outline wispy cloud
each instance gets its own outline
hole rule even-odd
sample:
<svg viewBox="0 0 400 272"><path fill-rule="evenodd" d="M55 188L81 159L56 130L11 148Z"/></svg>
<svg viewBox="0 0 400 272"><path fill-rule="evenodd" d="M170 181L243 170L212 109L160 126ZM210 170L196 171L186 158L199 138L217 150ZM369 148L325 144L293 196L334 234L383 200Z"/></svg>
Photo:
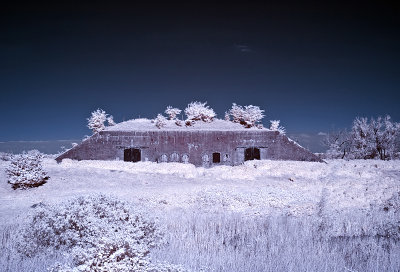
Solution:
<svg viewBox="0 0 400 272"><path fill-rule="evenodd" d="M235 48L241 52L246 53L252 52L253 51L248 45L240 44L235 44Z"/></svg>
<svg viewBox="0 0 400 272"><path fill-rule="evenodd" d="M318 135L321 136L326 136L328 134L324 132L319 132Z"/></svg>

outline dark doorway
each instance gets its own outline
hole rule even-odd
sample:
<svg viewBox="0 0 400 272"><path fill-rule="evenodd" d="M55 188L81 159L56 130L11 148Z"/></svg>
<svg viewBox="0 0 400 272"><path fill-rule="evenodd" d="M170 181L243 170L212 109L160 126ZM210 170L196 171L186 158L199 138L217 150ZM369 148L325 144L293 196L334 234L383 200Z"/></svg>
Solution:
<svg viewBox="0 0 400 272"><path fill-rule="evenodd" d="M245 149L245 157L244 159L245 161L250 160L260 160L260 150L259 148L251 147L253 148L249 148Z"/></svg>
<svg viewBox="0 0 400 272"><path fill-rule="evenodd" d="M220 157L220 153L216 152L214 153L213 154L213 163L220 163L221 159Z"/></svg>
<svg viewBox="0 0 400 272"><path fill-rule="evenodd" d="M141 150L136 148L130 148L128 149L124 149L124 161L136 162L141 161Z"/></svg>

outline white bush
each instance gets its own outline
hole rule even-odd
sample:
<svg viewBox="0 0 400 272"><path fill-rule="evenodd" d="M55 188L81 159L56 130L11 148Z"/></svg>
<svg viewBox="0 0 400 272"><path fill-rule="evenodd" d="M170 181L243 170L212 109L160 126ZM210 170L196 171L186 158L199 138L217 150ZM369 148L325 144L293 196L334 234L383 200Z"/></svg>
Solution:
<svg viewBox="0 0 400 272"><path fill-rule="evenodd" d="M84 272L99 271L109 272L130 271L145 271L151 261L148 255L148 248L146 245L138 243L130 243L125 237L114 235L116 237L102 237L96 247L92 247L88 249L77 247L76 246L72 252L73 258L73 263L76 267L78 271Z"/></svg>
<svg viewBox="0 0 400 272"><path fill-rule="evenodd" d="M170 120L175 120L178 114L179 115L181 112L181 110L177 108L173 108L172 106L168 106L166 110L165 111L165 112L168 116Z"/></svg>
<svg viewBox="0 0 400 272"><path fill-rule="evenodd" d="M6 172L8 177L8 183L10 183L14 189L21 188L37 187L45 183L49 177L48 177L46 172L43 169L42 163L43 159L43 154L36 150L33 150L28 152L17 155L13 155L11 158L11 164L6 168Z"/></svg>
<svg viewBox="0 0 400 272"><path fill-rule="evenodd" d="M95 133L99 132L105 129L106 125L105 124L106 120L109 126L111 126L115 125L115 123L113 119L113 116L107 114L104 110L100 109L96 109L98 110L91 112L91 117L87 119L88 121L88 128L92 130L94 134Z"/></svg>
<svg viewBox="0 0 400 272"><path fill-rule="evenodd" d="M255 127L257 123L261 121L261 120L264 116L264 110L262 110L257 106L250 105L246 106L243 107L234 103L233 103L232 107L229 112L229 113L233 118L233 122L242 124L243 125L248 128L253 127Z"/></svg>
<svg viewBox="0 0 400 272"><path fill-rule="evenodd" d="M185 110L185 114L186 114L188 120L185 124L190 125L193 121L197 121L212 122L216 114L213 109L208 106L206 106L207 102L203 103L195 101L196 102L193 102L189 103Z"/></svg>
<svg viewBox="0 0 400 272"><path fill-rule="evenodd" d="M154 120L155 126L160 129L163 127L165 127L167 123L167 119L163 116L164 115L158 114L156 118Z"/></svg>
<svg viewBox="0 0 400 272"><path fill-rule="evenodd" d="M107 117L107 120L108 126L112 126L116 125L115 121L114 120L112 115L111 115Z"/></svg>
<svg viewBox="0 0 400 272"><path fill-rule="evenodd" d="M270 128L271 131L277 131L282 134L285 134L285 128L281 126L280 125L280 120L270 120L271 123Z"/></svg>
<svg viewBox="0 0 400 272"><path fill-rule="evenodd" d="M133 210L128 208L127 204L115 198L103 195L91 195L89 196L75 198L59 205L41 205L31 217L31 221L23 232L23 241L18 249L27 256L31 256L47 250L52 251L60 249L69 250L76 246L87 248L98 246L100 237L113 237L116 233L126 238L126 241L135 244L141 244L150 248L156 245L161 235L154 221L148 218L139 210Z"/></svg>
<svg viewBox="0 0 400 272"><path fill-rule="evenodd" d="M148 266L150 259L150 249L162 243L162 233L156 221L144 215L144 211L130 209L127 204L115 198L103 195L93 195L79 197L56 206L48 205L41 205L31 217L30 223L21 231L22 239L18 246L19 251L27 256L34 256L40 253L53 253L58 249L72 256L72 271L141 271ZM56 265L51 270L65 269L65 266Z"/></svg>

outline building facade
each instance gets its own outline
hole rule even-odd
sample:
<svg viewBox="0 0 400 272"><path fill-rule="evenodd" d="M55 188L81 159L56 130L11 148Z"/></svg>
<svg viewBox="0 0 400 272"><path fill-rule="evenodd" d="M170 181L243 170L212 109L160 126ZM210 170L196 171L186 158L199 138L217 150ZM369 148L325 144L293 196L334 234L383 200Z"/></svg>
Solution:
<svg viewBox="0 0 400 272"><path fill-rule="evenodd" d="M189 163L199 166L208 167L218 165L238 165L248 160L260 159L279 160L321 161L318 157L277 131L272 131L264 129L244 130L158 130L138 130L134 131L113 129L99 132L56 158L58 162L65 158L77 160L119 160L135 162L141 161L164 162L176 162Z"/></svg>

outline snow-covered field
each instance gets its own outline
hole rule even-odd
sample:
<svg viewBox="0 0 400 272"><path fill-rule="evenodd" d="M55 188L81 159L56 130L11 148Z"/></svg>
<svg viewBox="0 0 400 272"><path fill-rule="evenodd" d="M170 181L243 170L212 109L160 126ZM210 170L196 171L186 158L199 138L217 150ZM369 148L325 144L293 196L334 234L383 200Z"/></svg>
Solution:
<svg viewBox="0 0 400 272"><path fill-rule="evenodd" d="M131 163L119 161L79 161L65 160L60 164L49 158L44 160L44 168L51 177L46 184L40 187L27 190L12 190L4 171L9 162L0 160L0 220L2 243L0 247L3 252L0 262L5 271L12 271L18 267L18 271L43 271L53 261L44 259L26 260L9 259L13 226L24 224L26 215L33 211L37 203L56 204L74 197L96 193L104 193L143 207L160 220L166 229L166 245L153 250L152 254L155 259L181 265L190 271L400 271L400 265L400 161L357 161L332 160L325 163L278 161L249 161L242 165L233 167L223 166L206 169L187 164L171 163L153 163L149 162Z"/></svg>

